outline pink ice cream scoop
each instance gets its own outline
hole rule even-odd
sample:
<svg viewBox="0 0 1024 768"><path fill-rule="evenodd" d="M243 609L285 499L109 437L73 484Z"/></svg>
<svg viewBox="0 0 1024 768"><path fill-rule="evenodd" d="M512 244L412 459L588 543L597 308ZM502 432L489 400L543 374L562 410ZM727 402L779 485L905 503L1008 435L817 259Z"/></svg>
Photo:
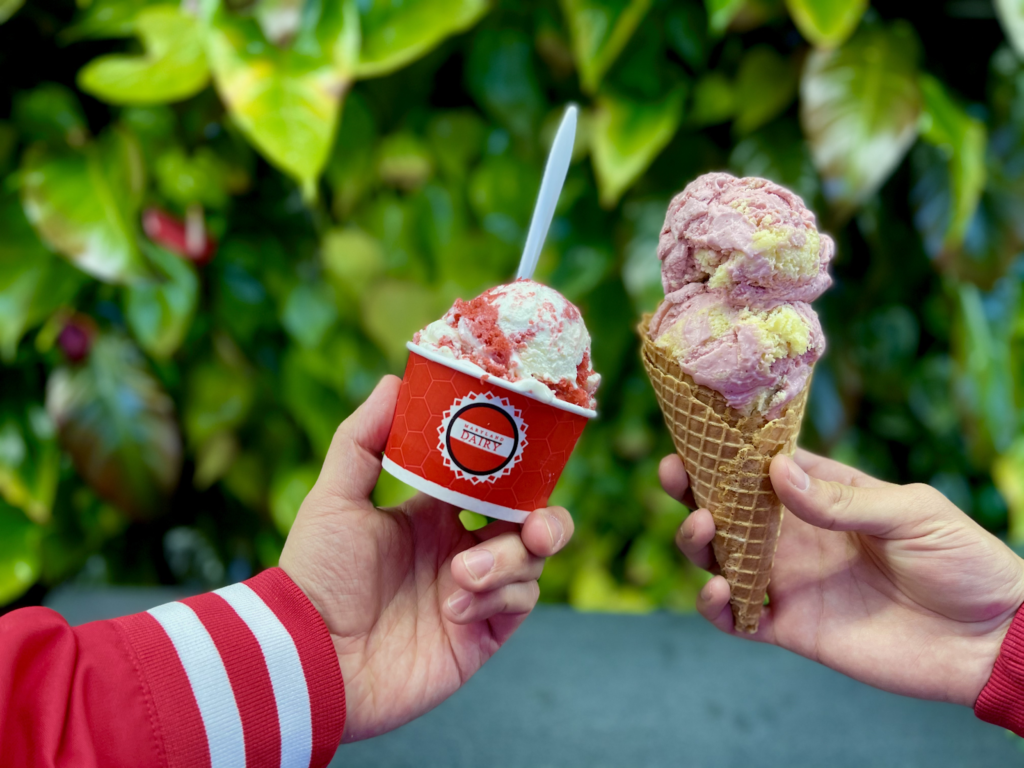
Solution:
<svg viewBox="0 0 1024 768"><path fill-rule="evenodd" d="M826 270L834 251L834 244L830 237L817 233L814 215L794 193L768 180L757 178L737 178L725 173L710 173L696 179L671 201L659 241L658 255L662 263L663 286L667 297L693 283L706 283L709 288L726 290L737 302L765 304L774 301L814 301L832 282Z"/></svg>
<svg viewBox="0 0 1024 768"><path fill-rule="evenodd" d="M723 394L730 406L745 413L759 412L769 419L778 418L784 406L805 388L812 367L826 348L818 318L809 304L832 283L826 269L835 249L832 239L817 232L814 216L797 195L763 178L737 178L725 173L713 173L697 178L670 202L659 244L665 300L653 317L648 331L653 340L668 351L695 382Z"/></svg>

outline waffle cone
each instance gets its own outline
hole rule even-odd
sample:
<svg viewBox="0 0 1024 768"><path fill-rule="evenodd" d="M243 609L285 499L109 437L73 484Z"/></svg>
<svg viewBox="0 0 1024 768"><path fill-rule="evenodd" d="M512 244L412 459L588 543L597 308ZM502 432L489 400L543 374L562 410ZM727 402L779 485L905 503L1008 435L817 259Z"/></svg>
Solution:
<svg viewBox="0 0 1024 768"><path fill-rule="evenodd" d="M718 563L731 588L731 606L737 630L751 633L756 632L767 589L781 526L783 507L772 487L769 476L770 460L779 453L794 453L806 403L808 386L786 406L779 418L768 422L758 414L746 416L730 407L720 393L696 383L648 337L649 315L645 315L639 328L643 362L678 453L689 476L691 489L698 504L712 513L717 528L712 547Z"/></svg>

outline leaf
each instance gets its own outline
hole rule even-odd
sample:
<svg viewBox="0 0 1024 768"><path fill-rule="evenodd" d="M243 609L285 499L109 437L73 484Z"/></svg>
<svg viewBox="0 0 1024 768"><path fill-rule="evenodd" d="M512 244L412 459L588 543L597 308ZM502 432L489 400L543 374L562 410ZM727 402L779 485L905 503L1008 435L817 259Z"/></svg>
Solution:
<svg viewBox="0 0 1024 768"><path fill-rule="evenodd" d="M0 0L0 24L2 24L17 12L25 2L25 0ZM0 600L0 605L4 602L1 598Z"/></svg>
<svg viewBox="0 0 1024 768"><path fill-rule="evenodd" d="M948 92L940 80L925 74L920 79L925 109L922 121L921 135L924 140L940 149L948 160L952 198L943 245L943 249L953 249L961 245L977 208L986 180L986 155L987 133L983 123L966 112Z"/></svg>
<svg viewBox="0 0 1024 768"><path fill-rule="evenodd" d="M745 6L747 0L704 0L705 7L707 12L709 31L717 37L722 36L737 15Z"/></svg>
<svg viewBox="0 0 1024 768"><path fill-rule="evenodd" d="M233 431L244 423L251 410L255 397L255 381L250 372L216 359L195 366L189 371L184 409L184 425L189 444L193 446L201 446L217 435Z"/></svg>
<svg viewBox="0 0 1024 768"><path fill-rule="evenodd" d="M85 39L125 38L133 35L135 20L140 11L150 5L166 5L166 0L92 0L88 3L78 3L81 11L75 22L58 33L58 40L63 46Z"/></svg>
<svg viewBox="0 0 1024 768"><path fill-rule="evenodd" d="M90 144L81 151L53 150L37 145L29 149L23 158L21 196L25 214L45 243L83 271L105 282L128 283L146 275L147 271L135 241L140 191L142 187L142 165L138 147L128 134L112 128L95 144Z"/></svg>
<svg viewBox="0 0 1024 768"><path fill-rule="evenodd" d="M1020 545L1024 540L1024 435L1017 438L1007 451L998 457L992 465L992 479L1009 508L1009 539L1012 544Z"/></svg>
<svg viewBox="0 0 1024 768"><path fill-rule="evenodd" d="M1019 414L1015 399L1010 343L1011 328L1007 322L993 322L987 316L983 296L975 285L965 282L957 285L958 312L954 346L961 379L961 398L970 417L965 422L977 461L984 463L994 454L1005 452L1013 442L1019 421ZM1018 283L1015 288L1015 302L1019 307L1021 289Z"/></svg>
<svg viewBox="0 0 1024 768"><path fill-rule="evenodd" d="M313 284L300 283L294 287L287 297L281 315L281 324L290 335L301 345L312 348L319 346L325 335L335 323L338 317L333 291L329 285L318 282Z"/></svg>
<svg viewBox="0 0 1024 768"><path fill-rule="evenodd" d="M486 132L486 126L478 114L470 111L441 111L433 116L427 128L427 138L431 149L442 171L452 177L459 179L464 178L471 166L478 158L483 149Z"/></svg>
<svg viewBox="0 0 1024 768"><path fill-rule="evenodd" d="M801 120L816 166L823 177L825 195L841 215L846 215L877 190L899 163L917 135L922 105L922 98L917 75L918 43L912 28L901 21L886 27L873 27L862 30L841 48L833 51L813 51L808 58L801 83Z"/></svg>
<svg viewBox="0 0 1024 768"><path fill-rule="evenodd" d="M686 91L685 86L679 86L658 101L641 103L610 94L602 94L597 100L592 129L592 156L602 207L612 208L625 191L636 181L673 137L681 122Z"/></svg>
<svg viewBox="0 0 1024 768"><path fill-rule="evenodd" d="M62 142L73 147L82 147L89 136L86 120L77 96L65 86L54 83L43 83L28 91L19 91L14 94L13 121L23 136L32 140L41 140L58 143Z"/></svg>
<svg viewBox="0 0 1024 768"><path fill-rule="evenodd" d="M402 131L383 138L378 148L377 161L378 176L384 183L405 191L412 191L418 189L429 179L433 172L433 159L426 144L413 133Z"/></svg>
<svg viewBox="0 0 1024 768"><path fill-rule="evenodd" d="M525 238L525 233L531 217L535 198L542 179L536 169L509 155L486 157L473 172L469 180L469 203L485 231L495 235L507 243L514 244L519 251Z"/></svg>
<svg viewBox="0 0 1024 768"><path fill-rule="evenodd" d="M784 57L768 46L760 45L748 50L741 61L735 84L736 115L733 129L740 135L746 135L769 122L786 110L796 96L799 78L795 60Z"/></svg>
<svg viewBox="0 0 1024 768"><path fill-rule="evenodd" d="M724 122L733 117L736 111L737 103L737 94L735 85L723 74L717 71L712 71L700 78L695 85L693 103L689 116L690 121L694 124L700 126L712 125Z"/></svg>
<svg viewBox="0 0 1024 768"><path fill-rule="evenodd" d="M297 515L303 501L315 484L319 473L319 468L312 465L301 465L284 470L275 477L270 490L270 511L275 526L282 535L287 535Z"/></svg>
<svg viewBox="0 0 1024 768"><path fill-rule="evenodd" d="M852 35L868 6L868 0L786 0L786 4L793 20L803 37L818 48L833 48L842 44Z"/></svg>
<svg viewBox="0 0 1024 768"><path fill-rule="evenodd" d="M42 524L49 521L55 500L60 471L61 454L55 438L54 425L42 407L35 403L19 403L17 407L0 416L0 495L7 503L20 509L34 522Z"/></svg>
<svg viewBox="0 0 1024 768"><path fill-rule="evenodd" d="M359 3L362 40L357 75L361 78L376 77L394 72L429 52L449 36L466 30L478 21L490 8L487 0L403 0L399 2L393 1L386 2Z"/></svg>
<svg viewBox="0 0 1024 768"><path fill-rule="evenodd" d="M532 40L525 33L513 28L496 29L485 29L473 36L466 66L466 82L471 95L496 121L517 136L534 138L547 105L534 64Z"/></svg>
<svg viewBox="0 0 1024 768"><path fill-rule="evenodd" d="M162 508L164 500L177 485L182 465L182 448L172 401L146 368L144 359L135 347L125 339L117 336L104 336L97 339L84 366L59 368L52 373L47 384L46 409L56 424L60 444L70 456L79 475L101 496L135 519L153 518Z"/></svg>
<svg viewBox="0 0 1024 768"><path fill-rule="evenodd" d="M25 332L48 317L63 304L68 303L85 281L86 277L48 250L41 242L27 221L16 196L9 194L0 194L0 257L0 359L13 362L18 344Z"/></svg>
<svg viewBox="0 0 1024 768"><path fill-rule="evenodd" d="M154 174L161 194L183 210L196 203L208 208L220 209L226 205L229 197L230 171L226 165L209 146L200 146L190 157L179 147L175 146L160 152L156 160Z"/></svg>
<svg viewBox="0 0 1024 768"><path fill-rule="evenodd" d="M266 38L275 45L282 46L288 45L294 38L300 29L305 0L257 0L254 13Z"/></svg>
<svg viewBox="0 0 1024 768"><path fill-rule="evenodd" d="M568 23L574 57L580 74L581 88L587 93L595 93L602 79L630 39L651 6L651 0L561 0L562 9Z"/></svg>
<svg viewBox="0 0 1024 768"><path fill-rule="evenodd" d="M344 37L344 30L328 25L290 48L281 50L267 42L255 20L236 17L221 9L212 18L207 39L207 55L217 89L235 122L249 141L273 164L302 184L307 197L312 196L314 183L327 162L341 108L341 97L348 86L350 74L336 58L335 44Z"/></svg>
<svg viewBox="0 0 1024 768"><path fill-rule="evenodd" d="M194 267L186 261L157 246L148 246L146 250L156 277L140 280L127 288L126 295L126 318L130 329L142 348L153 357L160 359L169 358L179 349L191 325L198 303L199 282Z"/></svg>
<svg viewBox="0 0 1024 768"><path fill-rule="evenodd" d="M0 501L0 606L7 604L20 596L39 579L41 568L40 544L41 540L41 529L28 520L20 511Z"/></svg>
<svg viewBox="0 0 1024 768"><path fill-rule="evenodd" d="M710 43L708 37L708 25L706 12L703 5L699 3L674 4L669 10L665 20L665 30L668 42L673 49L692 70L701 70L706 66Z"/></svg>
<svg viewBox="0 0 1024 768"><path fill-rule="evenodd" d="M1024 2L1020 0L994 0L996 13L1007 37L1018 56L1024 60Z"/></svg>
<svg viewBox="0 0 1024 768"><path fill-rule="evenodd" d="M323 369L333 367L336 371L340 368L339 361L332 359L331 351L292 346L284 357L279 385L281 400L291 415L304 431L317 457L322 459L326 454L338 425L349 413L332 381L325 381Z"/></svg>
<svg viewBox="0 0 1024 768"><path fill-rule="evenodd" d="M406 343L411 340L415 332L442 315L447 308L437 293L422 285L408 281L386 280L378 283L366 292L362 305L361 319L366 333L387 356L392 365L397 367L407 358Z"/></svg>
<svg viewBox="0 0 1024 768"><path fill-rule="evenodd" d="M795 121L779 120L768 125L737 143L729 158L729 167L740 176L755 176L770 179L793 190L812 208L820 190L818 178L806 144Z"/></svg>
<svg viewBox="0 0 1024 768"><path fill-rule="evenodd" d="M204 51L202 30L198 21L175 6L167 5L143 9L135 18L133 28L145 52L142 56L118 54L108 54L93 60L78 72L77 83L82 90L108 103L123 105L147 105L181 101L201 91L209 81L209 72Z"/></svg>
<svg viewBox="0 0 1024 768"><path fill-rule="evenodd" d="M321 256L323 266L328 278L338 294L351 300L358 300L373 281L383 273L385 266L385 258L380 242L368 234L355 228L333 229L327 232L321 244Z"/></svg>
<svg viewBox="0 0 1024 768"><path fill-rule="evenodd" d="M348 95L332 153L324 173L334 193L334 211L343 220L349 217L357 204L374 180L374 147L377 132L374 119L363 97L357 92Z"/></svg>

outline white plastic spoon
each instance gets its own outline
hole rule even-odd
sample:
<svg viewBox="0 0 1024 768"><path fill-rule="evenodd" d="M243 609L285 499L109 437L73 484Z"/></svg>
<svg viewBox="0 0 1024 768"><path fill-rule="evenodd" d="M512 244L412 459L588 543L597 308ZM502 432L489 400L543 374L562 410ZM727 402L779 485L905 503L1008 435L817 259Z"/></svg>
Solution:
<svg viewBox="0 0 1024 768"><path fill-rule="evenodd" d="M537 266L542 248L552 221L559 197L568 172L575 138L578 111L576 105L570 105L566 111L552 145L538 195L526 242L516 278L531 278Z"/></svg>

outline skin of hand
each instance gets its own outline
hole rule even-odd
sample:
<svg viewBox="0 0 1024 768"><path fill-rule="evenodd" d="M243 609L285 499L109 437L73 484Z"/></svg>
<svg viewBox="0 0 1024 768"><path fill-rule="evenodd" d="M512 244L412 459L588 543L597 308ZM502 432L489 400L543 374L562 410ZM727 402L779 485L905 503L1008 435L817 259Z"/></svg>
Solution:
<svg viewBox="0 0 1024 768"><path fill-rule="evenodd" d="M558 552L571 538L574 524L567 510L554 507L534 511L522 525L496 521L472 533L459 522L459 509L421 494L396 508L377 509L369 498L381 471L381 460L396 405L400 379L385 377L362 406L338 428L315 486L304 500L280 558L280 565L317 608L331 633L345 684L347 711L344 741L353 741L384 733L424 714L456 691L498 650L524 620L537 602L544 559Z"/></svg>
<svg viewBox="0 0 1024 768"><path fill-rule="evenodd" d="M774 489L786 508L769 588L769 600L755 635L735 632L729 601L730 591L726 578L715 574L698 596L697 610L722 632L778 645L870 685L898 694L973 706L990 675L1001 644L1018 608L1024 603L1024 560L928 485L893 485L837 462L799 449L794 457L777 456L769 468ZM719 573L711 547L715 529L711 512L699 508L686 519L677 533L677 544L690 561L714 574ZM663 459L659 474L665 491L678 500L692 499L682 461L675 455Z"/></svg>

